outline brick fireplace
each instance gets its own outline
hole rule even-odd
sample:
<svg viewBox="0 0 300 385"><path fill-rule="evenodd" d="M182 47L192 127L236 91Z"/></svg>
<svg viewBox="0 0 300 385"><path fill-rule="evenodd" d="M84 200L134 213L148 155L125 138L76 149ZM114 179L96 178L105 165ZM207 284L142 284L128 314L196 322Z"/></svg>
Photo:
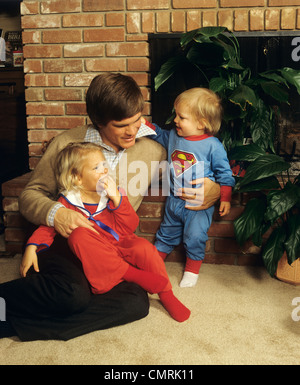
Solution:
<svg viewBox="0 0 300 385"><path fill-rule="evenodd" d="M27 123L29 148L29 167L34 169L42 153L42 144L64 130L88 123L85 108L85 92L93 77L104 71L121 72L132 76L140 86L146 101L144 114L151 119L151 85L149 47L149 34L171 34L184 32L204 26L225 26L234 32L247 32L298 31L300 36L300 0L54 0L22 1L21 6L24 52L24 71L25 75ZM234 239L232 220L241 213L248 196L234 196L234 205L231 215L223 220L216 216L210 230L207 248L207 262L214 263L241 264L259 264L259 257L254 249L240 250ZM7 251L12 252L19 252L24 236L24 223L18 213L17 199L18 193L26 181L27 176L23 176L11 183L6 183L3 187ZM162 217L164 197L146 197L138 213L141 219L139 233L152 240ZM179 253L180 249L174 253L175 257Z"/></svg>

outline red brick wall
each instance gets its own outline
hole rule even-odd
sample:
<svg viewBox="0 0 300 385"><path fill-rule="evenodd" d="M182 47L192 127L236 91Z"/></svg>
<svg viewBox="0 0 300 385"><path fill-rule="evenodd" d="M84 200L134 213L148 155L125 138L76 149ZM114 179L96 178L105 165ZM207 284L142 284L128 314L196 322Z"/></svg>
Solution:
<svg viewBox="0 0 300 385"><path fill-rule="evenodd" d="M25 64L24 62L26 93L30 167L34 168L41 154L41 142L48 140L60 131L87 123L84 101L85 91L93 77L104 71L121 72L133 76L141 87L146 101L145 115L151 115L151 97L149 87L149 60L148 33L173 33L184 32L203 26L223 25L236 32L247 31L295 30L300 29L300 0L114 0L72 0L30 1L24 0L21 7Z"/></svg>
<svg viewBox="0 0 300 385"><path fill-rule="evenodd" d="M103 71L121 72L133 76L140 86L146 100L145 115L151 116L150 72L148 33L173 33L184 32L204 26L225 26L235 32L248 31L300 30L300 0L92 0L72 0L30 1L24 0L21 6L25 64L24 65L27 108L27 116L30 161L30 167L34 168L41 155L41 142L49 139L61 131L83 124L87 122L84 99L86 90L92 78ZM233 221L242 211L248 197L245 193L234 197L232 210L229 216L221 218L216 214L210 230L206 251L205 262L247 265L261 263L256 249L250 244L241 249L234 240ZM25 236L24 223L18 212L17 194L24 186L27 177L8 182L3 186L7 250L12 253L20 251ZM139 210L140 222L138 234L152 240L161 220L164 206L164 197L146 197ZM180 247L172 253L171 259L179 260L184 256Z"/></svg>

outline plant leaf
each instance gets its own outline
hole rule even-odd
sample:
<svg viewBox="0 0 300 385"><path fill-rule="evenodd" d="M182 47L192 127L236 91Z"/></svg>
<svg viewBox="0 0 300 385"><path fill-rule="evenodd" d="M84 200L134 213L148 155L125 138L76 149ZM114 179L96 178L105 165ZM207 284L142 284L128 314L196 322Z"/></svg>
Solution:
<svg viewBox="0 0 300 385"><path fill-rule="evenodd" d="M208 42L210 37L217 36L229 30L225 27L201 27L203 28L196 29L183 34L180 41L180 45L184 48L185 47L192 41L196 39L200 42L204 42L202 41Z"/></svg>
<svg viewBox="0 0 300 385"><path fill-rule="evenodd" d="M241 182L241 186L248 184L253 181L265 178L271 176L279 174L279 173L287 170L290 168L290 164L286 162L280 157L276 155L270 154L266 154L259 157L254 161L250 165L247 169L245 176Z"/></svg>
<svg viewBox="0 0 300 385"><path fill-rule="evenodd" d="M297 259L300 258L300 216L298 211L295 215L291 216L288 220L288 238L286 242L285 243L285 248L287 253L288 263L291 264Z"/></svg>
<svg viewBox="0 0 300 385"><path fill-rule="evenodd" d="M203 27L198 30L198 32L199 32L205 36L210 37L217 36L220 34L225 33L223 32L228 32L228 29L225 27L219 26L221 27Z"/></svg>
<svg viewBox="0 0 300 385"><path fill-rule="evenodd" d="M227 84L227 83L226 79L219 77L217 78L212 78L209 83L209 88L213 91L217 93L221 92L226 88Z"/></svg>
<svg viewBox="0 0 300 385"><path fill-rule="evenodd" d="M261 73L258 75L263 78L271 80L279 84L284 84L287 88L289 87L288 83L285 78L281 76L277 73L272 71L269 71Z"/></svg>
<svg viewBox="0 0 300 385"><path fill-rule="evenodd" d="M251 192L264 190L268 190L279 189L280 185L276 177L275 176L271 176L271 177L264 178L256 181L253 181L250 183L241 187L240 186L240 181L237 182L235 186L234 191L242 193L243 192Z"/></svg>
<svg viewBox="0 0 300 385"><path fill-rule="evenodd" d="M228 61L228 60L232 59L236 62L240 60L240 59L237 55L234 43L232 39L228 38L227 39L225 35L222 35L220 34L216 37L211 38L211 42L212 41L216 44L221 46L223 48L224 52L224 60Z"/></svg>
<svg viewBox="0 0 300 385"><path fill-rule="evenodd" d="M270 222L264 223L266 222L263 222L259 229L252 235L252 241L256 246L261 247L262 245L263 238L262 237L265 232L271 227L271 223Z"/></svg>
<svg viewBox="0 0 300 385"><path fill-rule="evenodd" d="M245 70L244 66L243 68L240 64L238 64L234 58L231 58L227 63L223 65L223 68L227 69L231 68L229 69L235 70L239 72L244 72Z"/></svg>
<svg viewBox="0 0 300 385"><path fill-rule="evenodd" d="M296 70L286 67L280 70L279 71L284 78L291 84L295 86L299 94L300 94L300 71L298 70Z"/></svg>
<svg viewBox="0 0 300 385"><path fill-rule="evenodd" d="M278 263L282 256L284 251L284 243L286 236L285 230L282 226L273 230L263 250L262 256L266 269L272 278L275 274L277 269Z"/></svg>
<svg viewBox="0 0 300 385"><path fill-rule="evenodd" d="M179 56L172 57L169 59L162 65L158 74L155 78L155 91L157 91L159 87L169 79L174 73L182 68L182 67L186 62L186 58L181 55L177 55Z"/></svg>
<svg viewBox="0 0 300 385"><path fill-rule="evenodd" d="M254 142L254 143L258 144L261 148L267 152L270 148L275 153L274 146L274 120L273 115L261 99L260 98L256 109L252 111L250 122L250 128L251 136Z"/></svg>
<svg viewBox="0 0 300 385"><path fill-rule="evenodd" d="M266 203L264 199L252 198L247 204L243 213L239 218L234 221L234 226L237 242L241 245L254 233L259 229L263 221L265 209L266 207Z"/></svg>
<svg viewBox="0 0 300 385"><path fill-rule="evenodd" d="M182 48L186 47L194 38L199 32L200 29L197 29L193 30L183 34L180 41L180 44Z"/></svg>
<svg viewBox="0 0 300 385"><path fill-rule="evenodd" d="M211 43L203 43L196 46L192 46L187 53L186 57L191 63L201 67L202 66L217 66L222 64L224 60L223 55L224 50L221 46Z"/></svg>
<svg viewBox="0 0 300 385"><path fill-rule="evenodd" d="M251 162L255 160L259 157L265 155L265 151L264 151L257 145L252 143L248 145L239 146L235 147L230 151L228 155L229 159L233 160L242 161L251 161Z"/></svg>
<svg viewBox="0 0 300 385"><path fill-rule="evenodd" d="M289 94L287 90L285 89L280 85L274 82L270 81L269 82L265 81L260 84L264 92L272 97L276 100L280 102L287 103L289 99Z"/></svg>
<svg viewBox="0 0 300 385"><path fill-rule="evenodd" d="M273 221L292 208L297 202L299 198L298 195L299 191L299 187L294 185L290 182L287 183L283 190L275 191L269 193L268 198L268 204L265 216L265 221Z"/></svg>
<svg viewBox="0 0 300 385"><path fill-rule="evenodd" d="M248 105L255 107L257 106L258 100L255 93L250 87L243 85L241 85L235 90L229 98L230 101L235 104L239 105L242 110L245 111Z"/></svg>

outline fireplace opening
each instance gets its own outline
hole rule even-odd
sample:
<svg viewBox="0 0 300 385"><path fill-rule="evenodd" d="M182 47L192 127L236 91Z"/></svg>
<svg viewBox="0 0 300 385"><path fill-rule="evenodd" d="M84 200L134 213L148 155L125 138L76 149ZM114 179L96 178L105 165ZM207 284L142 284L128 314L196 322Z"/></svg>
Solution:
<svg viewBox="0 0 300 385"><path fill-rule="evenodd" d="M272 33L264 32L259 33L236 33L235 35L239 41L241 52L241 56L245 65L249 67L254 74L260 73L269 70L287 67L300 71L300 32L276 32ZM179 43L181 34L151 34L149 37L151 61L151 91L152 113L153 122L165 127L171 128L172 124L166 125L165 123L171 115L174 100L178 94L187 88L194 87L197 81L198 72L189 66L184 81L180 75L172 77L172 80L164 83L156 92L154 88L154 78L158 73L161 66L168 58L174 56L179 50ZM293 164L293 168L297 174L300 170L300 96L296 90L292 90L290 101L290 105L284 104L280 106L281 110L281 118L278 124L277 130L276 147L277 153L283 156Z"/></svg>

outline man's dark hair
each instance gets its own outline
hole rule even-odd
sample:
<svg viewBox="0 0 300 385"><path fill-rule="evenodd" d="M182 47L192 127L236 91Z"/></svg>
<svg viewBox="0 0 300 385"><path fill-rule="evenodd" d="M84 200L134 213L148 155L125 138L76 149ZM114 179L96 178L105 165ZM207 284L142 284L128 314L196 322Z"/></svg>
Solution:
<svg viewBox="0 0 300 385"><path fill-rule="evenodd" d="M86 102L87 112L92 122L96 128L107 125L110 120L120 121L131 117L143 111L144 105L144 100L140 88L132 77L120 74L106 73L97 76L93 79L88 89L86 96Z"/></svg>

